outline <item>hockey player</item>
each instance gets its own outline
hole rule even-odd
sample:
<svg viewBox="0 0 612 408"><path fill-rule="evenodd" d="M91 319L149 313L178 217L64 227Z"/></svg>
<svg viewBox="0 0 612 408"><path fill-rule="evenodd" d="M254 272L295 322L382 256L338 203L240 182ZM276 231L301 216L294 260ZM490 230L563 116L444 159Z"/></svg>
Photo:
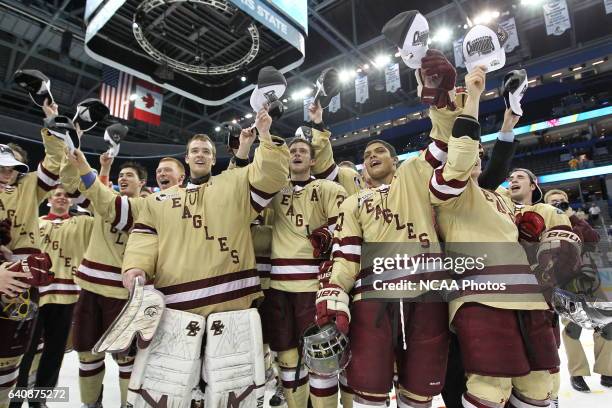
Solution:
<svg viewBox="0 0 612 408"><path fill-rule="evenodd" d="M126 288L133 288L136 277L154 279L154 287L164 295L166 308L152 344L146 349L139 350L136 365L141 375L132 379L134 405L142 404L141 396L156 395L154 399L167 398L168 405L184 400L191 401L191 390L197 383L200 371L198 366L204 318L209 317L205 325L212 331L207 335L204 362L207 384L206 397L212 406L225 398L249 398L253 389L237 394L231 391L240 388L241 372L224 370L225 358L217 354L220 350L211 345L221 338L228 346L235 347L231 354L251 343L253 351L262 350L261 336L257 347L257 339L246 333L239 335L235 330L249 330L258 325L252 320L250 326L221 324L225 312L237 317L250 314L248 310L262 294L249 228L252 221L286 182L288 174L288 151L284 142L270 135L271 116L263 109L258 112L255 124L259 133L260 144L250 165L210 177L210 170L215 161L214 148L209 141L195 140L188 146L187 161L190 166L190 184L186 189L176 188L167 190L163 199L159 193L148 198L129 240L123 264L123 281ZM171 351L188 351L190 364L184 374L191 379L187 382L178 377L174 366L166 366L155 359L155 365L146 363L146 358L156 359L158 347L170 347L168 358L180 358ZM168 387L151 389L144 378L161 375L168 381ZM159 333L170 333L168 325L183 323L189 330L178 327L170 345ZM263 356L248 361L258 373L260 368L263 378ZM224 383L219 384L217 378L223 371L228 374ZM215 356L216 364L212 366L208 356ZM218 387L225 383L229 388L221 392ZM139 367L140 357L146 366ZM239 404L242 399L236 399L233 404ZM165 316L176 316L167 321Z"/></svg>
<svg viewBox="0 0 612 408"><path fill-rule="evenodd" d="M330 138L332 134L323 122L323 110L319 102L315 104L311 104L308 109L312 136L311 141L316 159L312 169L312 173L316 179L325 179L335 181L341 184L349 196L363 188L363 182L358 172L351 168L346 166L338 166L335 162Z"/></svg>
<svg viewBox="0 0 612 408"><path fill-rule="evenodd" d="M62 163L60 178L71 192L79 186L80 193L91 201L94 212L94 223L89 244L75 275L75 282L82 288L74 312L74 348L79 354L79 380L81 400L85 407L101 407L102 391L102 383L105 371L104 354L94 354L91 349L117 316L123 307L128 296L128 292L121 284L120 269L128 234L133 225L133 219L138 210L139 193L146 180L146 170L136 163L124 163L120 168L118 181L119 187L119 195L102 184L92 172L81 150L76 150L74 155L68 153L66 162ZM119 377L122 405L126 403L127 388L134 357L125 353L113 355L119 366ZM103 168L112 164L112 158L100 158Z"/></svg>
<svg viewBox="0 0 612 408"><path fill-rule="evenodd" d="M484 259L484 268L473 268L454 275L461 288L451 294L450 321L457 334L467 376L467 390L463 398L463 407L504 407L509 400L509 407L529 407L548 406L548 399L551 388L551 379L548 370L558 364L552 327L546 313L548 306L539 292L537 282L530 269L528 261L518 241L518 234L513 218L512 208L497 194L479 187L480 163L478 156L480 133L480 127L477 121L479 97L484 88L484 66L467 75L468 99L462 115L457 119L448 147L448 157L446 163L435 171L430 183L433 204L437 206L437 219L440 233L447 252ZM488 283L505 283L505 290L482 291L465 287L464 282L482 282L484 277ZM500 337L505 339L502 347L499 341Z"/></svg>
<svg viewBox="0 0 612 408"><path fill-rule="evenodd" d="M182 184L185 177L185 169L183 164L178 160L172 157L164 157L159 162L156 171L156 181L160 189L164 190L173 186Z"/></svg>
<svg viewBox="0 0 612 408"><path fill-rule="evenodd" d="M565 327L562 334L568 361L568 367L570 374L570 382L573 388L582 392L589 392L590 390L583 377L590 375L589 365L580 341L581 327L575 323L568 321L563 321ZM596 245L600 238L598 233L585 221L577 217L570 206L567 194L563 190L554 189L547 192L544 196L544 202L564 211L569 218L573 229L580 237L583 244L583 251L582 258L587 261L584 266L593 268L589 253L596 250ZM599 332L594 331L593 336L595 347L595 365L593 371L601 375L600 383L607 387L612 387L612 327L608 326ZM556 397L561 379L557 378L554 382L553 399ZM588 272L595 274L597 270L592 270ZM555 377L560 376L556 372Z"/></svg>
<svg viewBox="0 0 612 408"><path fill-rule="evenodd" d="M331 248L331 240L340 204L346 196L346 192L340 184L324 179L318 180L311 176L311 169L316 162L313 146L305 139L297 138L289 142L290 164L290 180L274 198L271 205L274 215L272 222L271 288L268 292L267 307L264 318L268 320L268 326L271 349L278 353L278 357L285 397L290 408L306 408L308 401L308 391L310 383L310 395L313 407L335 407L337 403L337 378L324 378L311 373L310 379L306 368L298 366L300 351L298 347L303 332L312 324L315 313L315 297L318 286L317 276L320 265ZM314 251L310 240L318 241Z"/></svg>
<svg viewBox="0 0 612 408"><path fill-rule="evenodd" d="M318 291L316 303L318 325L322 326L333 321L340 330L350 335L352 359L347 368L348 385L355 391L353 407L384 406L392 384L395 362L398 370L398 407L430 407L432 399L443 387L448 349L448 309L445 303L392 303L378 300L373 281L384 275L374 275L370 266L361 264L361 248L364 243L403 243L411 256L436 255L440 250L434 225L427 184L434 170L445 157L445 143L435 141L447 138L461 109L449 108L442 104L436 109L435 102L430 110L432 125L431 136L434 140L420 156L410 159L398 166L395 148L384 141L374 140L367 144L364 156L364 165L375 188L362 191L346 199L341 206L334 239L333 255L334 261L329 285ZM438 75L454 85L456 72L440 52L428 61L426 75ZM406 275L394 274L387 279L409 280L415 282L446 278L446 271L431 271L411 275L407 270ZM399 297L409 301L428 294L417 290L404 292ZM447 90L429 89L440 96L448 95ZM350 291L354 303L349 313L348 307Z"/></svg>
<svg viewBox="0 0 612 408"><path fill-rule="evenodd" d="M72 278L87 248L93 225L93 218L88 216L71 216L68 211L71 205L71 201L61 184L53 190L49 199L50 210L48 215L40 218L40 229L42 244L41 249L51 257L53 265L51 270L55 276L52 284L40 287L39 313L34 331L33 339L43 338L44 346L36 374L35 387L55 387L57 382L66 344L72 323L72 313L80 290ZM24 388L28 386L28 376L33 357L39 342L33 341L23 358L17 385ZM14 405L21 406L21 402Z"/></svg>
<svg viewBox="0 0 612 408"><path fill-rule="evenodd" d="M4 221L7 227L5 233L6 242L0 260L16 261L27 258L31 254L40 253L40 238L38 222L38 206L51 189L57 184L59 165L63 143L45 129L41 131L46 154L36 171L28 173L28 166L16 159L12 150L5 145L0 145L0 221ZM17 379L20 361L30 342L36 310L37 290L17 282L19 275L8 271L9 263L3 263L3 270L0 274L9 278L2 291L10 297L3 296L1 301L3 309L10 310L10 304L18 301L26 304L26 310L14 319L0 312L0 389L0 407L5 408L8 404L8 393L15 385ZM46 104L45 112L47 116L52 116L58 107Z"/></svg>

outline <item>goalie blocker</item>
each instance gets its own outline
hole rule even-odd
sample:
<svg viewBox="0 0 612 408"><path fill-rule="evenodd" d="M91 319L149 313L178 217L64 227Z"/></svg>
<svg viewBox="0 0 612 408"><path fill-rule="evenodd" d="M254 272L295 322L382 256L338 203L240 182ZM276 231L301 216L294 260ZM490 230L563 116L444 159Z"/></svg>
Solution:
<svg viewBox="0 0 612 408"><path fill-rule="evenodd" d="M256 309L251 309L210 314L207 319L197 314L165 308L156 291L137 284L126 306L96 346L98 352L123 349L138 335L139 347L131 377L128 392L128 402L133 407L164 406L176 408L190 408L192 404L205 402L205 407L263 407L265 378L265 367L260 317ZM200 389L201 378L206 385L205 394ZM205 332L207 336L206 346L202 343ZM154 307L157 313L145 313Z"/></svg>

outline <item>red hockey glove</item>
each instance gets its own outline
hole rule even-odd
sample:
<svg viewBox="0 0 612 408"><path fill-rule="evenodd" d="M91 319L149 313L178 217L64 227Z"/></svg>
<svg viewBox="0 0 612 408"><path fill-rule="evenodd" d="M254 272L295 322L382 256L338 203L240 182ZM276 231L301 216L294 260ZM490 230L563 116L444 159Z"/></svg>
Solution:
<svg viewBox="0 0 612 408"><path fill-rule="evenodd" d="M339 285L329 284L317 292L316 301L316 323L320 328L327 324L335 324L338 329L345 334L348 334L350 321L349 296Z"/></svg>
<svg viewBox="0 0 612 408"><path fill-rule="evenodd" d="M333 236L325 224L315 230L310 234L309 239L313 248L313 257L318 258L328 255L331 249L332 245L332 240Z"/></svg>
<svg viewBox="0 0 612 408"><path fill-rule="evenodd" d="M536 272L537 277L540 283L547 287L563 287L580 274L581 256L581 245L579 236L571 231L555 229L544 232L542 235L538 249L537 256L538 266Z"/></svg>
<svg viewBox="0 0 612 408"><path fill-rule="evenodd" d="M331 275L333 263L333 261L329 260L327 260L320 264L319 268L318 279L319 285L319 289L321 289L327 286L328 286Z"/></svg>
<svg viewBox="0 0 612 408"><path fill-rule="evenodd" d="M544 218L537 213L532 211L528 211L517 215L515 220L519 233L519 239L529 242L538 242L541 234L546 228Z"/></svg>
<svg viewBox="0 0 612 408"><path fill-rule="evenodd" d="M47 253L32 254L26 258L16 263L8 269L14 272L21 272L32 275L31 277L25 278L18 278L22 281L32 286L45 286L52 283L54 277L53 273L49 271L52 265L51 259Z"/></svg>
<svg viewBox="0 0 612 408"><path fill-rule="evenodd" d="M454 67L447 59L442 52L434 49L429 49L426 55L422 60L421 68L415 71L416 78L418 83L418 94L421 98L422 103L440 108L447 107L452 110L456 109L454 94L456 78L456 71Z"/></svg>

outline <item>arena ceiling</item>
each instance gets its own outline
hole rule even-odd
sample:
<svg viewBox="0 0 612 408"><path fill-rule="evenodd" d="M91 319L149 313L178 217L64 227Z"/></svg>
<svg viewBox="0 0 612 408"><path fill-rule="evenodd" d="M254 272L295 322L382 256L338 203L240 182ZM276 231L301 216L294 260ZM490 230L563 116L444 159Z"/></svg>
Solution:
<svg viewBox="0 0 612 408"><path fill-rule="evenodd" d="M287 74L289 85L288 94L309 86L322 70L328 67L352 69L372 64L378 54L394 55L395 49L381 37L380 30L385 22L399 12L410 9L418 9L428 17L432 33L443 27L450 29L455 37L464 32L463 25L484 10L494 10L514 16L520 29L521 48L508 56L507 66L519 66L528 61L551 58L595 42L608 41L612 38L612 17L604 15L603 0L569 0L574 28L559 37L546 37L542 13L520 4L525 0L502 1L490 0L417 1L413 0L309 0L308 4L309 24L305 61L300 67ZM13 71L20 68L39 68L51 78L54 96L63 112L72 112L76 103L88 97L97 97L101 79L101 64L88 56L83 49L85 0L0 0L0 116L39 123L42 115L12 80ZM204 106L170 91L165 91L161 126L150 126L138 121L129 121L131 140L178 144L197 131L214 134L214 128L221 122L242 118L250 111L247 94L221 107ZM364 104L355 104L354 87L346 86L342 93L342 110L326 116L328 124L340 123L367 113L396 106L417 103L412 72L402 67L401 73L402 89L394 94L384 92L384 75L374 70L370 73L370 99ZM275 129L285 136L291 135L303 119L302 101L287 100L288 111ZM73 33L70 53L61 53L62 37L66 31ZM437 45L452 59L452 46L449 42Z"/></svg>

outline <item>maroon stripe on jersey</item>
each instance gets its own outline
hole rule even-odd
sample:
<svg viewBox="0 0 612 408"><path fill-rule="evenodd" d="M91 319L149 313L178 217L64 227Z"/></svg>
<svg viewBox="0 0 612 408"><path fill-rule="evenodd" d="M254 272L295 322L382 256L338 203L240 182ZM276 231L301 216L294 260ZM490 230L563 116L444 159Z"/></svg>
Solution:
<svg viewBox="0 0 612 408"><path fill-rule="evenodd" d="M459 189L463 188L468 184L468 180L463 181L455 179L445 180L443 176L443 171L446 164L439 168L434 171L437 183L440 185L446 185L450 187Z"/></svg>
<svg viewBox="0 0 612 408"><path fill-rule="evenodd" d="M157 232L156 229L145 224L139 223L135 223L134 226L134 231L132 231L136 233L155 234L156 236Z"/></svg>
<svg viewBox="0 0 612 408"><path fill-rule="evenodd" d="M318 174L315 175L315 178L320 179L328 179L329 176L334 172L337 167L337 166L334 162L332 165L322 172Z"/></svg>
<svg viewBox="0 0 612 408"><path fill-rule="evenodd" d="M81 195L80 191L77 190L73 192L68 192L66 195L71 198L77 198L81 196Z"/></svg>
<svg viewBox="0 0 612 408"><path fill-rule="evenodd" d="M14 373L19 370L19 369L18 365L17 367L9 367L5 369L0 370L0 376L6 376ZM9 387L13 385L17 382L18 378L16 374L14 379L4 383L0 383L0 387Z"/></svg>
<svg viewBox="0 0 612 408"><path fill-rule="evenodd" d="M270 257L256 256L256 263L265 264L270 264L271 260Z"/></svg>
<svg viewBox="0 0 612 408"><path fill-rule="evenodd" d="M123 288L123 286L122 281L119 281L101 278L95 277L90 276L85 274L78 270L76 274L76 276L82 279L91 283L100 284L100 285L116 287Z"/></svg>
<svg viewBox="0 0 612 408"><path fill-rule="evenodd" d="M271 272L267 270L260 270L259 273L260 279L269 279L271 275Z"/></svg>
<svg viewBox="0 0 612 408"><path fill-rule="evenodd" d="M346 254L339 250L333 252L333 257L336 258L342 258L346 260L351 262L360 263L360 255L352 254Z"/></svg>
<svg viewBox="0 0 612 408"><path fill-rule="evenodd" d="M338 217L336 216L332 217L329 217L327 221L327 226L331 225L336 223Z"/></svg>
<svg viewBox="0 0 612 408"><path fill-rule="evenodd" d="M255 211L259 213L263 211L265 207L262 206L258 203L251 197L250 196L250 201L251 205Z"/></svg>
<svg viewBox="0 0 612 408"><path fill-rule="evenodd" d="M318 279L318 273L314 273L286 274L276 274L276 273L271 275L271 279L277 281L286 281L303 280L307 280Z"/></svg>
<svg viewBox="0 0 612 408"><path fill-rule="evenodd" d="M212 286L231 282L237 280L259 276L257 269L248 269L223 275L175 285L158 288L156 288L166 295L170 295L178 293L185 292L205 288Z"/></svg>
<svg viewBox="0 0 612 408"><path fill-rule="evenodd" d="M250 190L258 195L262 198L268 200L274 197L276 193L277 192L271 193L264 192L254 187L253 185L249 184L249 186Z"/></svg>
<svg viewBox="0 0 612 408"><path fill-rule="evenodd" d="M111 224L114 228L120 222L122 209L121 211L121 209L122 199L121 201L121 196L117 196L116 198L115 196L115 204L114 202L115 208L115 217L111 223Z"/></svg>
<svg viewBox="0 0 612 408"><path fill-rule="evenodd" d="M47 184L39 178L37 182L38 187L45 191L50 191L54 189L56 187L53 185L49 185Z"/></svg>
<svg viewBox="0 0 612 408"><path fill-rule="evenodd" d="M126 226L124 227L124 231L129 231L132 227L134 222L133 215L131 207L131 203L129 199L128 200L128 214Z"/></svg>
<svg viewBox="0 0 612 408"><path fill-rule="evenodd" d="M314 265L318 266L323 261L320 259L303 259L283 258L277 258L271 260L273 266L283 266L306 265Z"/></svg>
<svg viewBox="0 0 612 408"><path fill-rule="evenodd" d="M261 285L257 285L233 291L227 292L215 295L183 302L170 303L166 303L167 306L172 305L170 308L180 310L187 310L211 305L234 300L253 294L257 293L261 291ZM157 288L163 293L164 293L164 288Z"/></svg>
<svg viewBox="0 0 612 408"><path fill-rule="evenodd" d="M48 177L54 180L58 180L60 176L46 169L42 163L40 163L39 167L44 174Z"/></svg>
<svg viewBox="0 0 612 408"><path fill-rule="evenodd" d="M434 168L438 168L442 163L434 157L428 148L425 153L425 160Z"/></svg>
<svg viewBox="0 0 612 408"><path fill-rule="evenodd" d="M355 236L347 236L336 241L340 245L361 245L363 241L361 237Z"/></svg>
<svg viewBox="0 0 612 408"><path fill-rule="evenodd" d="M463 395L463 397L466 401L472 405L477 408L489 408L489 406L480 402L475 398L466 392Z"/></svg>
<svg viewBox="0 0 612 408"><path fill-rule="evenodd" d="M112 272L116 273L121 274L121 268L95 262L91 261L88 260L84 258L81 263L85 266L94 269L96 269L107 272Z"/></svg>
<svg viewBox="0 0 612 408"><path fill-rule="evenodd" d="M444 201L448 200L452 198L458 197L458 195L450 194L443 193L437 190L433 185L431 181L429 183L429 189L432 194L437 198Z"/></svg>
<svg viewBox="0 0 612 408"><path fill-rule="evenodd" d="M74 282L72 278L64 279L66 278L54 278L52 283L70 284L74 284Z"/></svg>
<svg viewBox="0 0 612 408"><path fill-rule="evenodd" d="M79 377L87 377L94 376L99 373L105 370L105 366L103 363L103 365L92 370L85 370L79 369Z"/></svg>
<svg viewBox="0 0 612 408"><path fill-rule="evenodd" d="M350 387L347 385L342 384L342 382L339 382L339 386L340 390L346 393L354 394L354 390Z"/></svg>
<svg viewBox="0 0 612 408"><path fill-rule="evenodd" d="M38 249L34 248L30 248L24 247L26 248L20 248L14 249L12 250L13 254L18 255L34 254L38 254L42 252Z"/></svg>

